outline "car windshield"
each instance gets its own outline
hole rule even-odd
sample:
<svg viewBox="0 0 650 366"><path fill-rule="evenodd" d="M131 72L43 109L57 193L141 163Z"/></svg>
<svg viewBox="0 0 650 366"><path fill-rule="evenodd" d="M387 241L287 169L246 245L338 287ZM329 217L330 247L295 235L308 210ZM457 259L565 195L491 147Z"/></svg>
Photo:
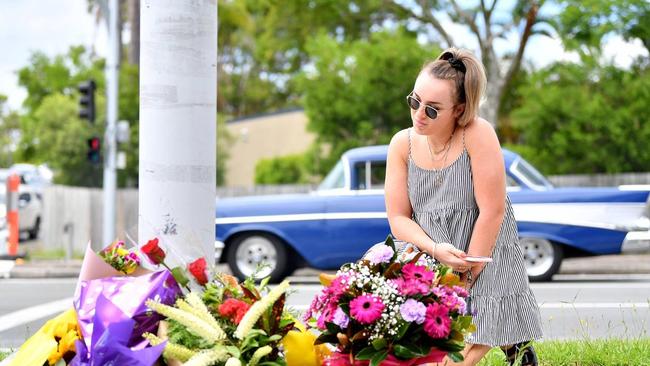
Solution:
<svg viewBox="0 0 650 366"><path fill-rule="evenodd" d="M538 171L531 165L522 159L518 159L515 163L515 165L513 169L517 172L517 176L528 184L535 187L542 188L553 188L552 184Z"/></svg>
<svg viewBox="0 0 650 366"><path fill-rule="evenodd" d="M342 160L339 161L325 178L319 186L318 190L340 189L345 187L345 182L344 165Z"/></svg>

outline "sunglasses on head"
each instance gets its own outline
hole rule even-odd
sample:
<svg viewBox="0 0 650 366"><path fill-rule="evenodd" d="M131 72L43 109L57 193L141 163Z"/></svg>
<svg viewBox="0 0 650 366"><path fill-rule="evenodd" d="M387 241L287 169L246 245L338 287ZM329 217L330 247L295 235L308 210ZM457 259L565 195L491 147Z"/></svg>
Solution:
<svg viewBox="0 0 650 366"><path fill-rule="evenodd" d="M421 103L421 101L414 97L412 93L406 97L407 101L408 104L411 109L415 111L419 110ZM437 109L432 106L428 105L425 105L425 113L427 117L433 120L437 118L439 113Z"/></svg>

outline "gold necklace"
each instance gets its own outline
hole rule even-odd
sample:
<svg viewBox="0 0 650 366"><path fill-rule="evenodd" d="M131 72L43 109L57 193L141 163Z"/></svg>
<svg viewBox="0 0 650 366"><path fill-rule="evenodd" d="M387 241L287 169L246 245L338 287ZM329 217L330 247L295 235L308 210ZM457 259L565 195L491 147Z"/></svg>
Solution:
<svg viewBox="0 0 650 366"><path fill-rule="evenodd" d="M442 158L443 160L442 166L439 169L433 168L435 174L434 179L434 186L439 186L442 184L444 177L442 170L446 168L446 163L449 152L452 144L452 139L455 131L455 127L446 144L446 148L444 148L445 152ZM436 160L434 157L430 146L428 136L427 138L427 144L430 154L432 160L435 165Z"/></svg>
<svg viewBox="0 0 650 366"><path fill-rule="evenodd" d="M448 152L451 145L451 141L455 132L455 126L454 129L451 134L447 141L443 146L443 148L438 152L436 152L432 151L431 143L427 135L426 139L427 141L427 146L429 151L432 162L436 162L441 160L443 158L437 159L434 156L439 154L446 150Z"/></svg>

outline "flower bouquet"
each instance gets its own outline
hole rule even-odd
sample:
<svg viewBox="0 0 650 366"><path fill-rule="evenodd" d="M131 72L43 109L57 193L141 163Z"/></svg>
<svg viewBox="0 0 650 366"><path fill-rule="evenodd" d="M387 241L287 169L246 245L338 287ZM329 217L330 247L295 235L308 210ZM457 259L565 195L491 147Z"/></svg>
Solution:
<svg viewBox="0 0 650 366"><path fill-rule="evenodd" d="M441 361L447 354L453 361L461 361L465 335L476 330L471 317L467 312L466 300L468 293L460 284L460 279L446 266L428 264L420 252L412 257L398 257L390 235L383 245L376 245L360 261L342 266L335 276L314 299L305 316L305 321L322 331L315 344L327 343L337 348L324 364L331 365L415 365Z"/></svg>
<svg viewBox="0 0 650 366"><path fill-rule="evenodd" d="M224 274L218 274L212 282L207 283L202 294L192 291L183 298L176 301L175 306L167 306L152 300L146 301L149 307L167 318L168 326L166 332L156 335L150 333L145 335L152 345L160 344L167 338L167 342L163 355L169 365L178 360L188 365L225 365L229 366L242 365L285 365L280 349L281 341L294 326L295 318L285 310L285 293L290 286L286 280L269 291L266 280L256 287L252 279L247 280L239 285L234 277Z"/></svg>

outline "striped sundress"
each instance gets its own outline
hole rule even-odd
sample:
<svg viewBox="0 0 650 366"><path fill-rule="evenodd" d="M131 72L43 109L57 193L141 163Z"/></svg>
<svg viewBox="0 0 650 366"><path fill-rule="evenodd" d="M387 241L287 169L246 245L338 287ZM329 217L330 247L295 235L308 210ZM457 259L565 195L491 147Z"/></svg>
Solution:
<svg viewBox="0 0 650 366"><path fill-rule="evenodd" d="M528 282L522 250L519 245L517 227L510 199L506 197L505 214L492 255L493 262L486 264L470 291L471 306L477 331L465 340L469 343L493 346L504 346L542 338L541 320L537 303ZM408 192L413 211L413 218L434 241L451 243L459 249L467 252L473 230L479 211L474 195L470 157L465 147L463 129L463 150L459 157L450 165L439 170L429 170L417 166L411 156L411 129L409 129ZM400 242L399 253L410 246L417 250L413 244Z"/></svg>

